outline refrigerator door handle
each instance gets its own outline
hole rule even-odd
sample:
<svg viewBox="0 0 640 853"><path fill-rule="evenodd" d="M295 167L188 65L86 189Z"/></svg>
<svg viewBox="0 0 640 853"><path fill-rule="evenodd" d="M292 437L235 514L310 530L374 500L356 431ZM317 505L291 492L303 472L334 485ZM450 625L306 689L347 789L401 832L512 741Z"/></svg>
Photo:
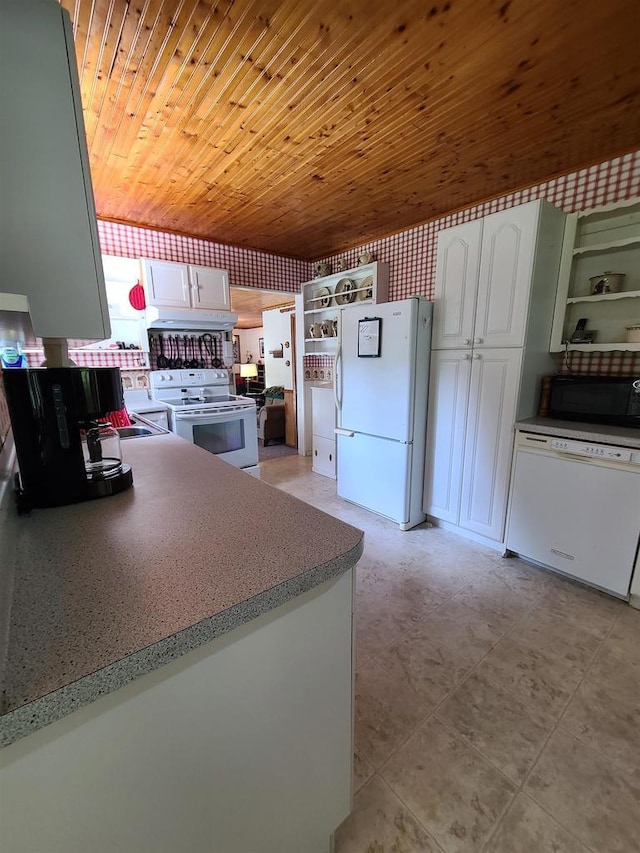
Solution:
<svg viewBox="0 0 640 853"><path fill-rule="evenodd" d="M342 401L338 391L339 374L342 356L340 343L339 342L334 360L333 383L333 391L336 408L339 412L341 409L341 405Z"/></svg>
<svg viewBox="0 0 640 853"><path fill-rule="evenodd" d="M349 437L354 437L355 433L354 431L342 428L335 428L334 432L337 436L338 435Z"/></svg>

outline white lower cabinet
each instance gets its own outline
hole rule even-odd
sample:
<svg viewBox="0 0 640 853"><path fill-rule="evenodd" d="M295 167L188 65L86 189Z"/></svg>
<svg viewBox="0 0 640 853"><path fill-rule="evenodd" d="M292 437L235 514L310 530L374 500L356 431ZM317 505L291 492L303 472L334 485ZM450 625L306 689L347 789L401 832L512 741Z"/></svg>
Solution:
<svg viewBox="0 0 640 853"><path fill-rule="evenodd" d="M523 354L522 348L475 351L472 363L464 450L459 525L464 528L491 539L502 541L504 535L512 453L513 433Z"/></svg>
<svg viewBox="0 0 640 853"><path fill-rule="evenodd" d="M329 388L315 387L311 389L312 395L312 471L334 479L336 479L336 442L335 438L336 412L333 390Z"/></svg>
<svg viewBox="0 0 640 853"><path fill-rule="evenodd" d="M4 853L177 853L328 853L331 835L348 815L351 805L353 706L352 653L354 571L348 571L102 697L0 751L0 834Z"/></svg>
<svg viewBox="0 0 640 853"><path fill-rule="evenodd" d="M319 436L313 435L313 452L312 471L334 479L336 478L336 441Z"/></svg>
<svg viewBox="0 0 640 853"><path fill-rule="evenodd" d="M431 361L426 456L428 461L425 479L425 501L424 508L428 515L456 524L459 519L460 500L462 479L462 467L471 365L468 351L458 350L440 350L431 352Z"/></svg>
<svg viewBox="0 0 640 853"><path fill-rule="evenodd" d="M506 516L514 422L524 354L522 348L497 348L479 351L449 350L433 351L431 358L430 398L427 439L427 475L425 479L425 510L430 516L455 525L491 540L502 541Z"/></svg>

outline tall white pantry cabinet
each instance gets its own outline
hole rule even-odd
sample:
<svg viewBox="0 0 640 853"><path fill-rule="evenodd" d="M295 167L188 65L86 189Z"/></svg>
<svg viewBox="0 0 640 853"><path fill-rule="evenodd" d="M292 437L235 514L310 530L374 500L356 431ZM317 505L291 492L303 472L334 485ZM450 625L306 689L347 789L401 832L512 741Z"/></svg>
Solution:
<svg viewBox="0 0 640 853"><path fill-rule="evenodd" d="M513 443L514 421L537 413L541 377L553 371L550 339L565 219L565 214L543 200L537 200L441 231L438 236L435 296L431 364L424 505L426 513L445 527L452 525L461 533L495 547L503 544Z"/></svg>

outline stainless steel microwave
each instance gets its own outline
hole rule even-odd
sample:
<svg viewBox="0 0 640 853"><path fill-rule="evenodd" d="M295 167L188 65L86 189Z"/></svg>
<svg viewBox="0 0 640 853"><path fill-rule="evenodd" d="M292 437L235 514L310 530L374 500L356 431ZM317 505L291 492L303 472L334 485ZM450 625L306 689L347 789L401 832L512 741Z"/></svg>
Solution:
<svg viewBox="0 0 640 853"><path fill-rule="evenodd" d="M640 377L580 376L559 375L552 378L551 383L549 413L553 418L625 426L640 427Z"/></svg>

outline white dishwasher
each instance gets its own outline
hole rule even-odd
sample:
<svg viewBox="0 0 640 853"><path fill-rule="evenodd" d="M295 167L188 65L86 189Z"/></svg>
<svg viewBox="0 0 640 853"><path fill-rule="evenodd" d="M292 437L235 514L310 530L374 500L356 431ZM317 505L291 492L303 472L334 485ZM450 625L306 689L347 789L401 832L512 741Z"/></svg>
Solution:
<svg viewBox="0 0 640 853"><path fill-rule="evenodd" d="M640 539L640 450L624 447L518 431L516 435L515 456L506 542L507 549L523 557L623 598L627 599Z"/></svg>

